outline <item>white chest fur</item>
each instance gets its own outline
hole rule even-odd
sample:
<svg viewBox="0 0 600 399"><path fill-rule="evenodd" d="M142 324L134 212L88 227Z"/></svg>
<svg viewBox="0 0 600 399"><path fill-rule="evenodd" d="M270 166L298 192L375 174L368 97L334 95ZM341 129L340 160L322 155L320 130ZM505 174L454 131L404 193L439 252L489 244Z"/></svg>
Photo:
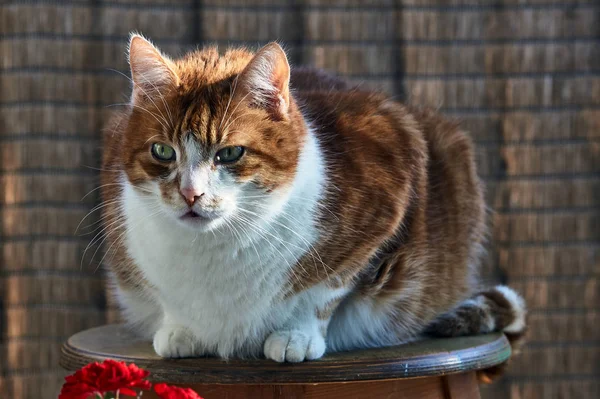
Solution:
<svg viewBox="0 0 600 399"><path fill-rule="evenodd" d="M127 228L124 239L127 251L146 278L156 289L149 300L162 309L162 317L190 328L207 352L226 357L240 351L258 354L267 334L286 323L302 294L284 301L280 299L280 290L290 278L294 278L293 266L318 238L315 216L317 203L320 198L324 179L321 159L314 136L310 135L302 154L296 178L287 202L279 213L268 222L263 222L259 228L239 228L234 232L225 227L213 232L193 234L176 223L171 216L157 210L156 199L149 199L128 183L124 183L123 202ZM128 301L122 295L129 314L136 313L134 301Z"/></svg>

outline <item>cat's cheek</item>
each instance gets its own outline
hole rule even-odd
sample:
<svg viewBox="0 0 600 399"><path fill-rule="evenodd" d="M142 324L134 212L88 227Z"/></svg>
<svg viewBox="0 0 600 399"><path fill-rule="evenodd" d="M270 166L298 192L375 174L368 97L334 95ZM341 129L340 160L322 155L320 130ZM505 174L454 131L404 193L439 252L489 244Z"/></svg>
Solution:
<svg viewBox="0 0 600 399"><path fill-rule="evenodd" d="M230 217L236 212L242 201L242 196L239 192L239 190L233 189L226 190L221 190L219 200L215 203L216 207L221 213L225 217Z"/></svg>
<svg viewBox="0 0 600 399"><path fill-rule="evenodd" d="M185 206L185 204L182 199L177 185L175 182L161 182L157 184L160 188L160 195L163 202L168 206L172 207L172 208Z"/></svg>

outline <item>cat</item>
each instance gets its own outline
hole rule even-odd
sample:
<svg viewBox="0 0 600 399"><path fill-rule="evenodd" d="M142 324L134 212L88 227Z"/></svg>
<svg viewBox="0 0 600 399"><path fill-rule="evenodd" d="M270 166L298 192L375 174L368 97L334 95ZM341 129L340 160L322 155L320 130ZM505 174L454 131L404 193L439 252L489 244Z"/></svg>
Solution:
<svg viewBox="0 0 600 399"><path fill-rule="evenodd" d="M220 54L215 47L196 50L176 60L166 57L146 38L133 33L129 45L132 88L130 104L114 116L105 130L102 173L103 223L106 233L106 252L115 292L124 319L134 331L151 341L158 356L169 358L215 355L223 358L265 357L281 363L318 359L329 352L403 344L429 335L454 336L503 331L515 342L526 330L524 300L505 285L480 290L477 275L486 230L483 188L477 175L470 138L455 124L428 110L411 108L383 94L351 86L341 79L312 68L290 68L285 52L275 41L254 52L234 48Z"/></svg>

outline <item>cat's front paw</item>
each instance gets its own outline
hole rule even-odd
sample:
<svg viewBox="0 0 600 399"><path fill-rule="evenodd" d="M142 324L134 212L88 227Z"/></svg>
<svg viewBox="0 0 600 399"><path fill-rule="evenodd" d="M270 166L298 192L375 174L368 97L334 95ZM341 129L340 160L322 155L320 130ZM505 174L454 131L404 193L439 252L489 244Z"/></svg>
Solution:
<svg viewBox="0 0 600 399"><path fill-rule="evenodd" d="M326 347L324 338L320 334L309 333L299 330L285 330L272 333L265 342L264 347L264 353L267 358L279 362L301 362L305 360L312 360L317 359L323 356Z"/></svg>
<svg viewBox="0 0 600 399"><path fill-rule="evenodd" d="M166 358L176 358L191 357L196 354L196 348L197 344L196 339L191 331L186 327L179 325L164 325L155 333L153 341L153 346L156 353L160 356Z"/></svg>

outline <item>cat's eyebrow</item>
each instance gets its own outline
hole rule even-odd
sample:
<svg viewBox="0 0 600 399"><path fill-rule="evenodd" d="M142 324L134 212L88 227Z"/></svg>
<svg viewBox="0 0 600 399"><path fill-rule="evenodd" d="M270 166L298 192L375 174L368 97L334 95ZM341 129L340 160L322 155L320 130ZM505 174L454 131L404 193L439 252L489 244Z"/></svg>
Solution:
<svg viewBox="0 0 600 399"><path fill-rule="evenodd" d="M244 133L243 131L239 130L231 130L233 131L228 131L223 135L222 140L224 140L227 138L231 138L237 135Z"/></svg>

